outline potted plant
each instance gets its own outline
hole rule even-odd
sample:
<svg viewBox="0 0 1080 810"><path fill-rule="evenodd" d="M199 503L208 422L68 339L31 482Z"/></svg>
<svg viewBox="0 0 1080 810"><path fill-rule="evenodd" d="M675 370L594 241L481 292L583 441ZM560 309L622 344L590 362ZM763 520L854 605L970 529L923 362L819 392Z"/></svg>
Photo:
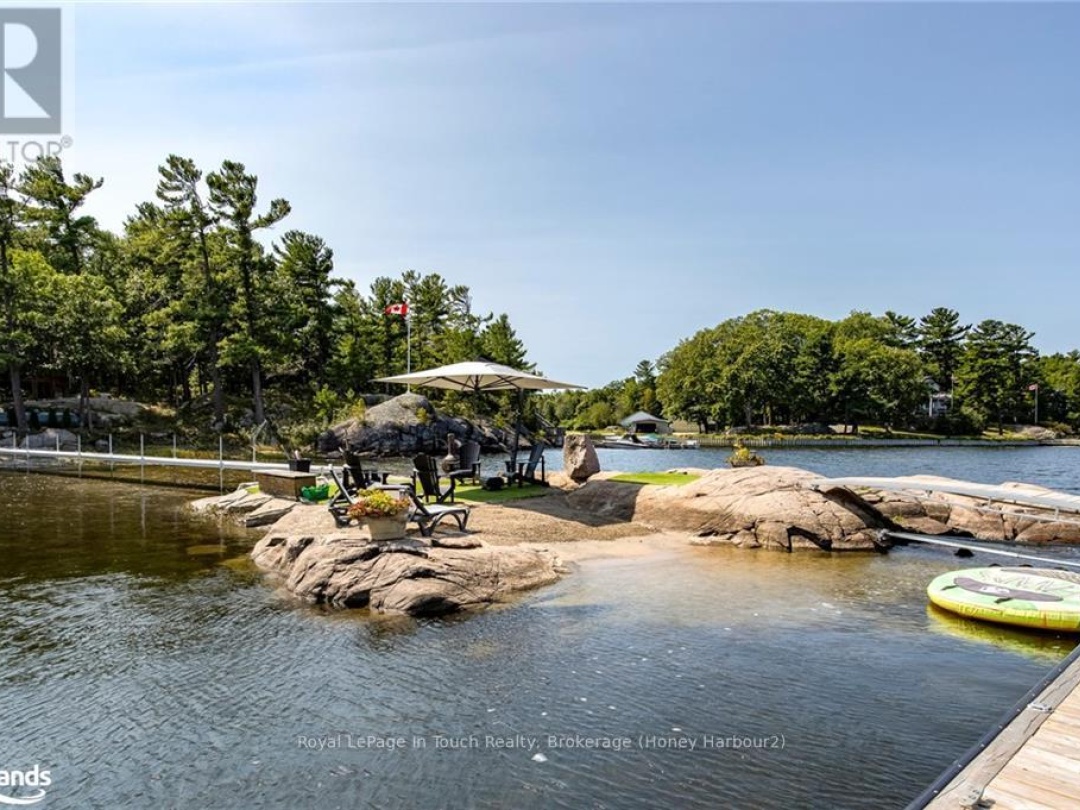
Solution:
<svg viewBox="0 0 1080 810"><path fill-rule="evenodd" d="M362 490L356 494L356 502L349 507L346 514L351 519L355 519L362 526L367 526L373 540L384 540L404 538L410 504L409 498L388 490Z"/></svg>
<svg viewBox="0 0 1080 810"><path fill-rule="evenodd" d="M738 442L733 445L733 452L727 459L729 464L733 467L744 467L759 466L765 463L764 458Z"/></svg>

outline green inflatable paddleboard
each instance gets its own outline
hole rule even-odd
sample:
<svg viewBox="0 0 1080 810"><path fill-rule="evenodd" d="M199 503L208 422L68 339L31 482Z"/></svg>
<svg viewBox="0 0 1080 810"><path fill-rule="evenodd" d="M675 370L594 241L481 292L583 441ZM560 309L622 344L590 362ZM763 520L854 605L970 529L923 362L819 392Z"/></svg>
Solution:
<svg viewBox="0 0 1080 810"><path fill-rule="evenodd" d="M928 597L937 606L966 617L1018 626L1063 631L1080 632L1080 574L1049 569L1018 567L986 567L949 572L934 579L927 588Z"/></svg>

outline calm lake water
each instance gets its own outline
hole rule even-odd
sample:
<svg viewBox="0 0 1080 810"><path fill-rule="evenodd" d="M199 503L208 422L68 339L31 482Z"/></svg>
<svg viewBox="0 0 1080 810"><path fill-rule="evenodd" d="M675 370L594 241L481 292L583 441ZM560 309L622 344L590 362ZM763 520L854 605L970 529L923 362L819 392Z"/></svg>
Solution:
<svg viewBox="0 0 1080 810"><path fill-rule="evenodd" d="M972 624L928 609L924 590L931 577L961 565L941 552L903 548L886 556L807 554L701 549L584 563L562 582L501 609L465 619L421 622L310 610L273 590L245 560L253 537L214 520L193 518L183 507L195 493L0 472L0 768L49 768L53 780L43 807L313 807L819 808L900 807L918 793L1074 646L1072 640ZM1024 480L1080 491L1080 447L993 450L765 451L769 463L790 463L831 474L941 473L981 481ZM702 465L722 452L631 451L625 470ZM535 749L498 746L536 739Z"/></svg>

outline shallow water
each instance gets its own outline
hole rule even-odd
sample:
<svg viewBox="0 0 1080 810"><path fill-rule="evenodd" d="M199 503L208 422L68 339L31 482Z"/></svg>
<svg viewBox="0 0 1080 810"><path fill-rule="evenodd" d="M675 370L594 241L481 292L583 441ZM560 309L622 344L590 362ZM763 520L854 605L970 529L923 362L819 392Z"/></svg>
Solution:
<svg viewBox="0 0 1080 810"><path fill-rule="evenodd" d="M959 564L939 551L903 549L886 556L806 554L700 549L585 562L567 579L505 608L465 619L421 622L306 609L276 591L244 561L251 535L184 512L189 493L11 473L0 475L0 768L50 768L49 807L643 807L896 807L913 797L1073 646L1067 639L977 625L928 610L924 590L930 578ZM550 737L612 745L628 739L623 750L571 748ZM534 750L495 746L532 739Z"/></svg>

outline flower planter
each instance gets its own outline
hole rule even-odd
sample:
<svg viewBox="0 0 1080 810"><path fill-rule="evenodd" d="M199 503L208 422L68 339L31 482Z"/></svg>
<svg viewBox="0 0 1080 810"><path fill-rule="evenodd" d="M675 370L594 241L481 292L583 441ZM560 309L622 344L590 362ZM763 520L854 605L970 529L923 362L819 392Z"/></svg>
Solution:
<svg viewBox="0 0 1080 810"><path fill-rule="evenodd" d="M309 459L300 459L292 458L288 460L288 466L290 471L301 472L305 473L310 472L311 460Z"/></svg>
<svg viewBox="0 0 1080 810"><path fill-rule="evenodd" d="M377 518L369 517L361 520L360 525L368 528L372 540L391 540L404 538L406 534L407 514L403 513L399 516Z"/></svg>

